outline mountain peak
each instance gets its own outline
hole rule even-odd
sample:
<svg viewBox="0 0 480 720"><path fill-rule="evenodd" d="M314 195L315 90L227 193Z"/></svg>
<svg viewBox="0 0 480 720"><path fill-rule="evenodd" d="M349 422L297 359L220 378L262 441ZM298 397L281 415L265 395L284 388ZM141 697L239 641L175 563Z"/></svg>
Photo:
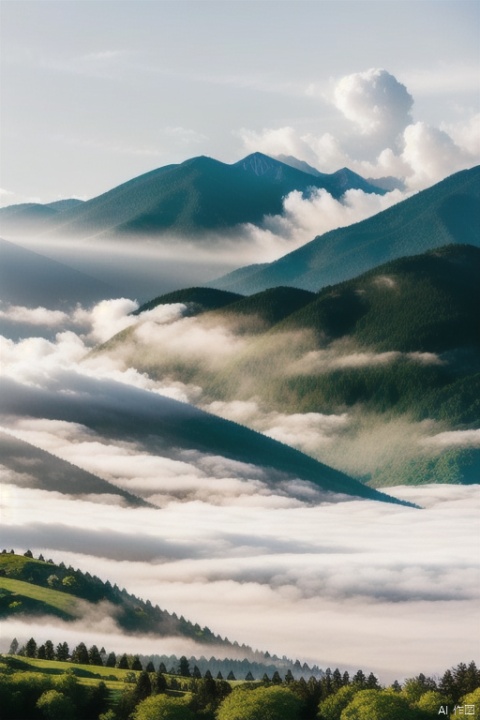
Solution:
<svg viewBox="0 0 480 720"><path fill-rule="evenodd" d="M283 175L283 171L284 163L274 159L260 152L254 152L233 165L247 171L252 172L258 176L274 176L280 179Z"/></svg>

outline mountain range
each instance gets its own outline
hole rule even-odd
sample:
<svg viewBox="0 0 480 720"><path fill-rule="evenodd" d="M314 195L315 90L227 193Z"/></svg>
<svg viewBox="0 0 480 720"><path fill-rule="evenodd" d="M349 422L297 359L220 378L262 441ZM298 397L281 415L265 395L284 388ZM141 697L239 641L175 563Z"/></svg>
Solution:
<svg viewBox="0 0 480 720"><path fill-rule="evenodd" d="M434 423L437 431L464 430L478 427L480 384L480 332L478 312L480 305L480 249L467 245L452 245L415 256L402 258L380 266L356 278L314 293L297 288L277 287L244 298L229 292L195 287L160 297L138 309L139 323L117 335L92 354L122 359L126 367L134 367L153 378L188 383L202 390L195 403L228 413L228 404L253 402L261 406L264 417L274 412L292 416L315 414L339 418L346 413L363 427L391 421L394 417L407 419L410 424ZM445 454L433 453L420 443L410 459L403 457L402 482L428 482L434 479L455 482L473 482L479 470L479 452L466 448L453 448L447 463ZM205 343L214 342L221 327L224 343L235 348L231 353L219 353L213 365L178 340L185 334L204 332ZM375 484L397 484L400 470L393 470L385 460L367 474L353 473ZM155 325L155 313L164 305L183 305L182 315L169 326ZM312 454L346 471L339 456L333 463L322 441ZM259 413L244 422L259 429Z"/></svg>
<svg viewBox="0 0 480 720"><path fill-rule="evenodd" d="M166 235L181 237L200 236L208 232L218 233L244 223L260 224L264 216L283 213L283 197L295 190L308 197L315 189L325 189L335 198L340 198L348 189L358 189L368 193L384 194L384 190L370 183L346 168L331 174L305 171L260 153L255 153L231 165L203 156L189 159L182 163L162 167L142 175L85 202L71 200L45 205L31 204L12 206L0 210L1 229L5 236L34 233L65 237L139 237Z"/></svg>
<svg viewBox="0 0 480 720"><path fill-rule="evenodd" d="M480 200L480 166L457 173L370 218L344 228L333 230L315 238L301 247L268 264L246 266L214 281L211 286L245 294L249 294L280 285L288 285L315 291L327 285L332 285L355 276L385 262L408 255L418 254L433 248L453 243L465 243L480 246L479 216Z"/></svg>

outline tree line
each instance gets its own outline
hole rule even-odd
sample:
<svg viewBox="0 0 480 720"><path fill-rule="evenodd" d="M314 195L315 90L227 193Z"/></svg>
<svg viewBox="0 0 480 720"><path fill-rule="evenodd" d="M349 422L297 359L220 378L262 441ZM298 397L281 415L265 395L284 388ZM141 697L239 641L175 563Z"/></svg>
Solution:
<svg viewBox="0 0 480 720"><path fill-rule="evenodd" d="M468 714L480 718L480 672L474 662L462 663L445 671L441 677L433 678L420 674L401 683L396 681L388 687L382 687L373 673L367 674L361 669L351 676L345 671L327 669L321 678L295 679L289 669L282 678L279 672L256 679L250 673L238 683L232 672L226 680L221 675L214 678L208 669L202 676L197 666L192 667L186 655L181 657L177 666L169 671L162 662L156 667L150 660L143 669L139 656L123 655L118 657L114 666L128 671L124 676L124 689L114 703L108 703L108 693L100 682L92 698L82 690L70 696L65 687L77 688L76 675L59 690L54 680L49 679L50 685L47 689L41 683L29 684L30 672L16 673L24 677L23 695L36 695L36 701L30 700L31 715L5 715L6 720L19 720L40 718L90 720L207 720L278 720L406 720L428 720L443 715L450 718ZM101 664L102 656L109 657L103 648L99 651L94 645L88 650L83 642L72 650L71 659L88 657L90 665ZM78 697L84 704L98 702L94 715L78 714ZM36 658L40 647L32 637L25 647L25 658L36 650ZM49 704L54 701L62 708L62 714L55 715ZM44 645L51 655L54 644L48 641ZM10 649L21 651L13 640ZM70 705L60 698L59 694L70 700ZM65 644L61 643L56 647L64 649ZM1 687L5 688L5 676ZM19 682L18 676L12 683Z"/></svg>

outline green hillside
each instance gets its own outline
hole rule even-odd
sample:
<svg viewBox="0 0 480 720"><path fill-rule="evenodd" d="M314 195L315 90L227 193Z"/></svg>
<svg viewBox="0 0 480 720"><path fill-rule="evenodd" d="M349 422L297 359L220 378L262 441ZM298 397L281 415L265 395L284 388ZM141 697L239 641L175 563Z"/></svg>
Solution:
<svg viewBox="0 0 480 720"><path fill-rule="evenodd" d="M51 207L38 212L51 216L50 224L43 220L40 230L44 231L48 229L56 233L88 236L101 233L127 236L168 234L178 236L198 235L208 231L219 231L243 223L260 223L265 214L280 214L283 209L282 200L290 192L295 190L308 194L312 188L324 188L338 199L349 188L358 188L371 193L384 193L354 173L342 171L330 175L322 174L316 176L256 152L231 166L208 157L192 158L178 165L168 165L133 179L99 196L74 207L67 207L60 212ZM31 207L13 212L10 208L0 213L5 233L20 229L31 230Z"/></svg>
<svg viewBox="0 0 480 720"><path fill-rule="evenodd" d="M430 249L453 243L480 245L480 233L478 220L480 204L480 166L454 174L437 184L374 216L356 224L328 232L267 266L251 266L214 281L209 285L246 294L258 292L267 288L282 285L289 285L315 291L325 286L334 284L350 278L386 262L403 256L419 254Z"/></svg>
<svg viewBox="0 0 480 720"><path fill-rule="evenodd" d="M199 626L138 598L99 578L64 565L7 552L3 550L0 554L0 617L7 618L18 616L38 616L53 615L66 620L81 619L93 610L92 606L105 601L111 604L111 616L124 633L147 633L159 636L177 636L191 639L201 644L229 645L228 641L223 640L208 628Z"/></svg>
<svg viewBox="0 0 480 720"><path fill-rule="evenodd" d="M121 355L125 362L154 377L192 383L202 388L200 403L243 401L259 404L265 413L318 413L326 416L347 414L358 427L377 426L401 417L409 424L434 423L438 432L476 428L480 414L480 328L478 312L480 305L480 249L464 245L452 245L415 256L392 261L351 280L324 289L316 295L295 289L277 288L259 293L197 317L195 328L204 330L206 339L219 328L228 328L232 342L240 343L236 351L218 357L213 365L158 339L143 339L140 352L134 328L110 340L99 352ZM352 471L347 451L344 458L324 455L326 448L320 444L317 451L309 450L316 458L376 485L410 481L432 481L473 482L477 476L478 452L469 448L452 450L434 455L418 444L417 452L392 466L388 458L368 471Z"/></svg>

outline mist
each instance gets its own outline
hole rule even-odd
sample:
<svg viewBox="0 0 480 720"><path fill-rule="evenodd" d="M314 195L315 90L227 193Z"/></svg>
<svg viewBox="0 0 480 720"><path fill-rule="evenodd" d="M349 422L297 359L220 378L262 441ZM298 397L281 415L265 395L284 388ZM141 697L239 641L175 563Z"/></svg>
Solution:
<svg viewBox="0 0 480 720"><path fill-rule="evenodd" d="M70 498L52 497L42 503L41 491L13 488L3 498L4 514L3 543L20 551L29 549L96 574L161 607L256 648L325 666L367 667L377 672L383 682L420 672L435 673L460 660L476 656L475 628L479 582L476 552L477 517L480 494L478 486L431 486L394 489L395 494L423 505L422 511L356 500L305 507L217 507L209 502L170 503L163 510L122 508L77 501L72 514ZM159 640L145 643L143 638L125 638L124 645L112 627L95 632L87 627L83 633L97 643L119 651L149 652L154 645L160 653L165 646L180 655L184 641ZM39 629L29 626L28 635L38 635ZM38 520L39 502L45 510ZM63 629L54 637L66 637ZM60 519L69 516L68 526Z"/></svg>

